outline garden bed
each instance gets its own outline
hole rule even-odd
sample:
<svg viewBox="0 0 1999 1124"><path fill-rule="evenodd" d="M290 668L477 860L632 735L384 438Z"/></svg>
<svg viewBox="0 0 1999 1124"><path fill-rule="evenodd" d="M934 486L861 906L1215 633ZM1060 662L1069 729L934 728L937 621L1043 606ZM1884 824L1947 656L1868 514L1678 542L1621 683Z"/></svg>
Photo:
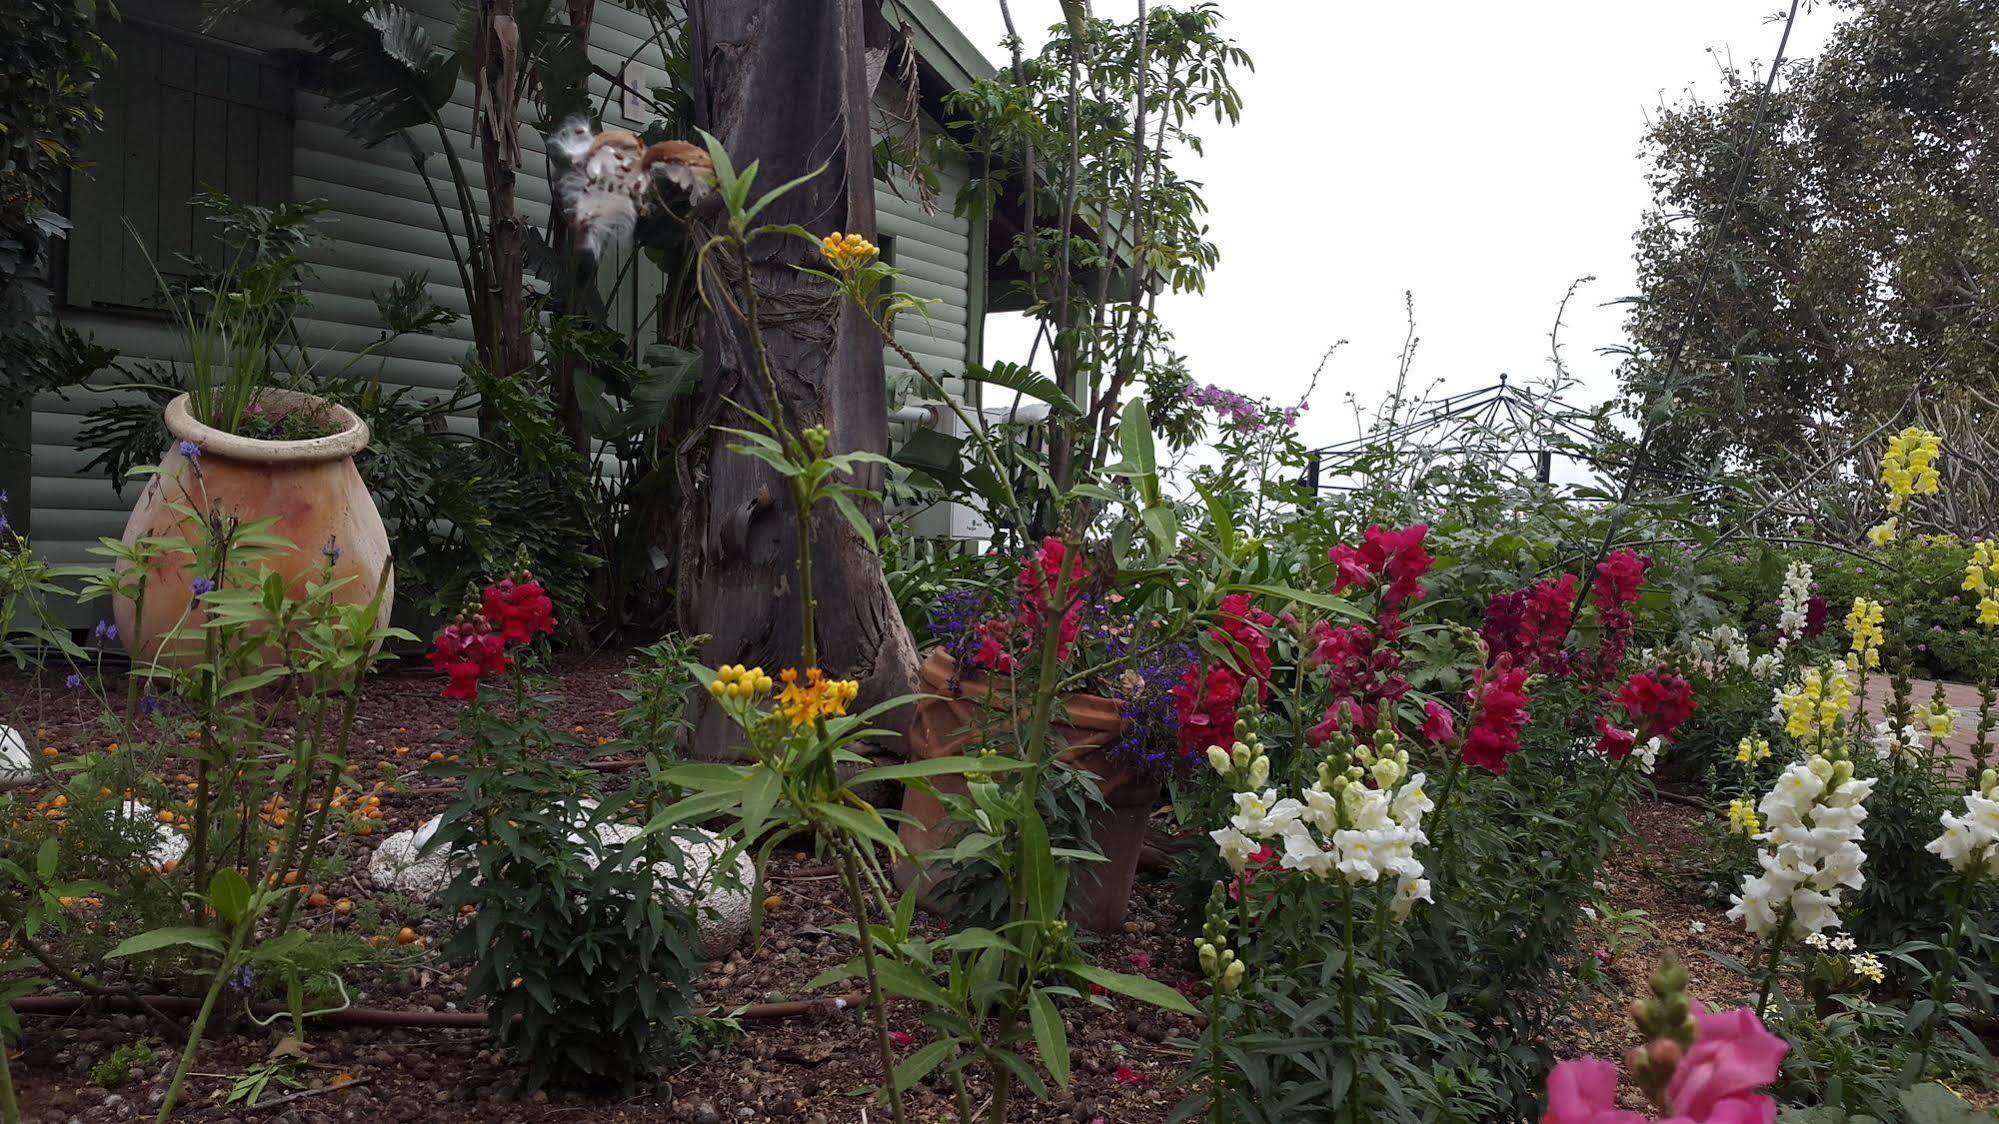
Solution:
<svg viewBox="0 0 1999 1124"><path fill-rule="evenodd" d="M727 1120L856 1121L878 1076L867 1026L854 1014L816 1013L751 1023L665 1074L657 1087L599 1096L521 1091L516 1070L481 1030L314 1026L309 1029L299 1092L320 1091L269 1109L221 1104L233 1080L268 1056L285 1021L264 1031L235 1016L210 1035L179 1116L215 1120L505 1119L526 1121ZM1598 950L1596 979L1573 982L1573 1013L1556 1024L1555 1056L1618 1056L1638 1041L1625 1009L1662 957L1675 954L1688 965L1691 994L1716 1007L1736 1004L1748 985L1705 953L1753 959L1756 945L1714 905L1691 898L1690 872L1702 851L1701 811L1684 803L1641 801L1631 809L1634 831L1602 873L1602 907L1577 935L1584 948ZM150 1115L172 1066L157 1025L138 1013L83 1012L65 1017L31 1017L15 1070L29 1121L121 1120ZM1110 996L1066 1012L1076 1077L1046 1104L1020 1099L1010 1116L1018 1120L1163 1121L1180 1094L1171 1086L1187 1055L1170 1042L1196 1032L1193 1020ZM697 981L699 1003L727 1008L811 998L805 981L852 955L851 943L830 931L848 917L834 874L809 854L783 853L773 865L763 940L706 966ZM409 925L419 937L407 947L385 942L383 959L353 985L356 1006L403 1011L459 1010L464 969L438 963L431 951L454 920L414 900L379 893L360 875L375 838L347 834L337 846L351 873L323 891L358 903L353 911L307 910L306 923L388 937ZM382 793L384 831L411 827L446 807L451 791L416 774L430 754L458 752L451 710L428 675L383 675L367 696L355 760L358 776L395 775ZM1142 876L1124 930L1096 940L1086 951L1094 963L1190 988L1198 971L1166 878ZM612 717L623 657L604 655L561 660L551 714L586 744L617 733ZM70 752L89 742L94 701L9 674L0 689L37 700L38 744ZM155 1044L155 1059L114 1089L94 1085L90 1072L120 1046L141 1038ZM920 1084L910 1100L913 1120L948 1110L948 1089ZM926 1036L912 1009L894 1006L890 1024L919 1046ZM274 1084L266 1101L293 1092Z"/></svg>

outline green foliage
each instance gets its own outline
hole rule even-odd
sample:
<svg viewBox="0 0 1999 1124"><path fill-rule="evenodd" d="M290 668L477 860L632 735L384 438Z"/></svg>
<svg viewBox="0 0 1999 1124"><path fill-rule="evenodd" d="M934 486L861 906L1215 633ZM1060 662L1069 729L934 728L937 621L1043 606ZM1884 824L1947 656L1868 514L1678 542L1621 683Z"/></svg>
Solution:
<svg viewBox="0 0 1999 1124"><path fill-rule="evenodd" d="M442 896L447 908L475 907L444 948L445 956L469 964L467 995L484 1003L492 1033L522 1069L529 1087L630 1088L648 1077L686 1044L678 1021L688 1013L696 961L692 907L696 889L671 832L648 833L616 823L616 813L641 792L600 793L595 773L545 755L572 742L545 725L541 700L528 694L523 650L517 652L511 703L478 700L461 711L461 729L470 745L471 765L438 765L433 772L462 782L459 794L429 845L464 857L463 865Z"/></svg>
<svg viewBox="0 0 1999 1124"><path fill-rule="evenodd" d="M96 31L99 5L92 0L21 0L0 11L0 316L9 324L8 334L33 315L47 311L46 288L29 280L41 267L46 241L67 234L69 223L51 208L66 193L68 173L79 165L83 142L102 125L103 114L94 97L95 85L113 58Z"/></svg>
<svg viewBox="0 0 1999 1124"><path fill-rule="evenodd" d="M118 1046L107 1057L93 1065L90 1074L92 1083L107 1089L118 1088L129 1080L133 1066L150 1065L155 1059L154 1051L147 1042L140 1040Z"/></svg>

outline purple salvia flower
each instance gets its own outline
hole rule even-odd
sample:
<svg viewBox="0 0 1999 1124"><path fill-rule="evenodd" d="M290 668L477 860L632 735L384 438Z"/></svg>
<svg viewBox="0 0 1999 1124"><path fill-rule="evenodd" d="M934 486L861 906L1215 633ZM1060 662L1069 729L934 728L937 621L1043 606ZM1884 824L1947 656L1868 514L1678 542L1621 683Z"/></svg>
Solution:
<svg viewBox="0 0 1999 1124"><path fill-rule="evenodd" d="M205 578L195 578L190 585L194 596L201 596L214 591L217 587L217 583L213 579Z"/></svg>
<svg viewBox="0 0 1999 1124"><path fill-rule="evenodd" d="M192 461L198 461L202 453L201 446L193 440L183 439L177 444L177 451L186 459Z"/></svg>

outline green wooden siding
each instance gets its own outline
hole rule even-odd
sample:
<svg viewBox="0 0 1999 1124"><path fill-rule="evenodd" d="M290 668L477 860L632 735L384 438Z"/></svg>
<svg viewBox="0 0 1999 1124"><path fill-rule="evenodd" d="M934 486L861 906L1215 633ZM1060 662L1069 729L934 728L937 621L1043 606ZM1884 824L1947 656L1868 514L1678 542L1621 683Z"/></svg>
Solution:
<svg viewBox="0 0 1999 1124"><path fill-rule="evenodd" d="M426 271L431 298L462 314L466 304L421 176L394 141L366 149L345 134L339 113L310 92L272 86L258 53L302 43L260 5L220 22L211 41L195 35L203 14L192 0L160 0L145 16L179 31L129 27L137 39L106 86L128 99L112 112L128 121L184 120L192 111L194 144L156 146L150 173L131 177L108 162L75 183L75 197L145 216L160 243L202 249L202 233L184 205L189 185L208 183L261 202L319 199L327 205L322 242L308 252L310 302L297 319L304 341L335 366L379 334L371 295L410 271ZM945 170L938 215L877 184L879 233L894 235L911 292L936 299L925 318L912 315L902 325L902 341L940 376L956 376L967 358L968 278L975 254L970 224L947 213L964 175L961 167ZM98 537L121 534L133 491L118 496L106 479L86 474L74 438L103 394L89 390L37 398L32 419L31 533L37 550L56 562L81 562ZM171 360L185 353L169 325L158 316L111 307L143 302L107 299L85 290L60 316L121 353L121 364ZM385 383L443 391L455 384L471 341L464 321L445 334L402 338L376 354ZM649 20L634 12L600 2L592 40L593 61L615 74L633 57L659 70ZM91 276L151 283L151 274L121 222L108 230L99 222L69 249L118 266ZM541 137L530 128L522 131L523 166L518 185L520 211L533 224L546 222L550 196ZM442 115L476 197L483 203L483 176L472 140L471 87L462 80ZM648 268L613 305L626 327L658 286ZM434 41L450 41L445 0L417 0ZM455 199L441 157L432 157L426 175L447 205ZM607 104L607 124L643 124L623 121L607 81L592 79L592 89ZM135 110L131 100L144 81L152 100ZM246 127L254 141L222 143Z"/></svg>

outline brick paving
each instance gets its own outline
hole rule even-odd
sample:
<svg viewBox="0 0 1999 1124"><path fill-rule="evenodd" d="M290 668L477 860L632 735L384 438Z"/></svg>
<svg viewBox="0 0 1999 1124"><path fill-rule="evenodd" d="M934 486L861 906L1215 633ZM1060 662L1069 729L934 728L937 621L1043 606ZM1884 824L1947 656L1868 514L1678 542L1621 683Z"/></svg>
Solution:
<svg viewBox="0 0 1999 1124"><path fill-rule="evenodd" d="M1960 715L1956 732L1944 741L1959 761L1968 765L1972 760L1972 750L1980 702L1978 688L1972 684L1944 682L1944 698ZM1870 674L1867 686L1864 716L1870 728L1884 717L1892 701L1892 683L1886 675ZM1917 679L1911 681L1910 706L1927 703L1931 699L1936 681ZM1999 758L1999 729L1991 735L1992 748L1988 749L1988 764Z"/></svg>

